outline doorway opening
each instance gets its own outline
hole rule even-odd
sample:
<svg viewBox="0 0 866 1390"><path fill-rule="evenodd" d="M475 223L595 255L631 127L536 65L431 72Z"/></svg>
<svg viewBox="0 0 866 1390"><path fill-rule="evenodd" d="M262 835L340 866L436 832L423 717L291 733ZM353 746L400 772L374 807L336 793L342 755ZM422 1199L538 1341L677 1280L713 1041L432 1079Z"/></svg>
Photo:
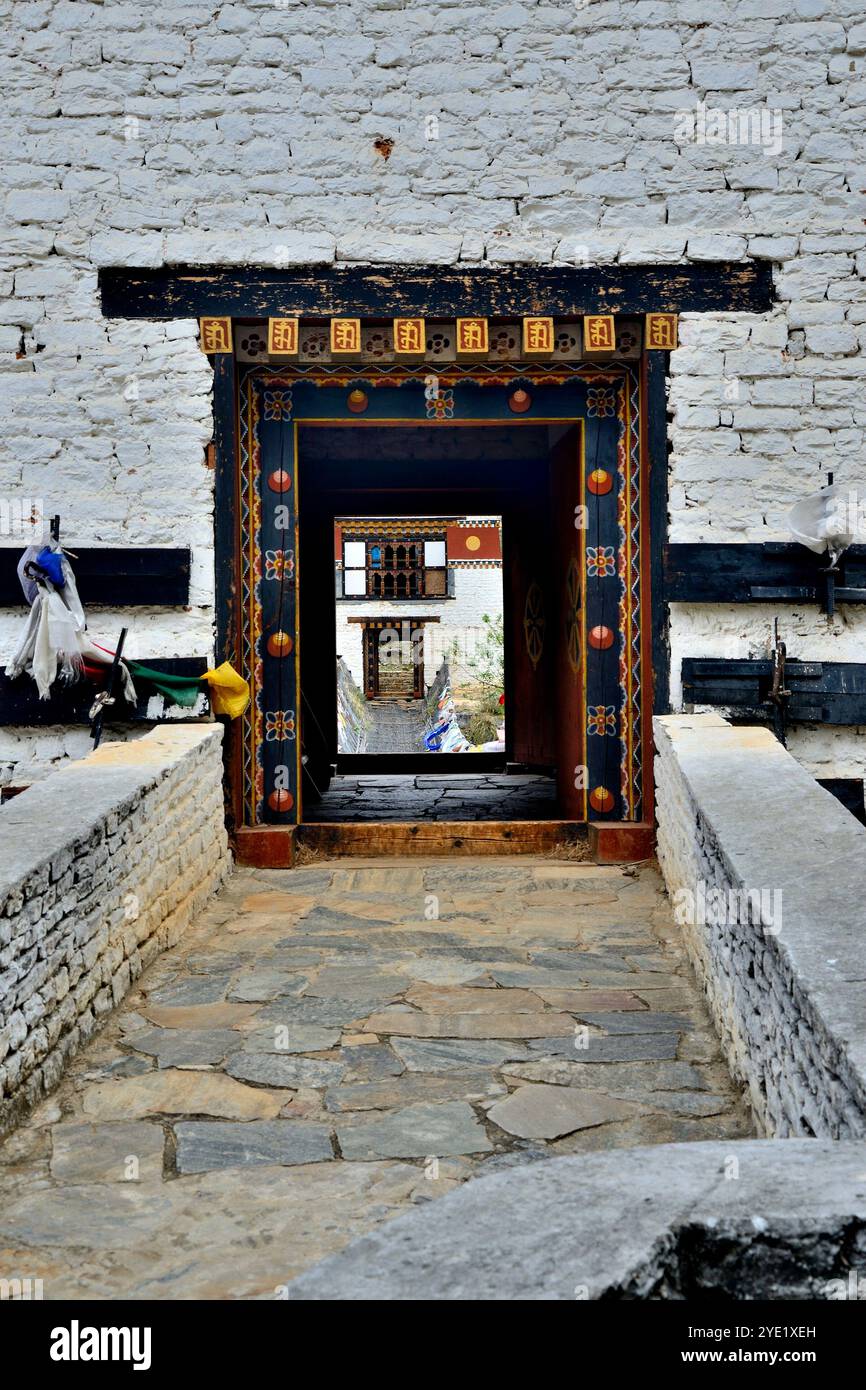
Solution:
<svg viewBox="0 0 866 1390"><path fill-rule="evenodd" d="M337 517L334 528L337 689L337 759L430 755L506 753L504 720L505 690L501 518L497 516Z"/></svg>
<svg viewBox="0 0 866 1390"><path fill-rule="evenodd" d="M542 814L571 827L595 819L641 821L644 811L649 709L645 696L650 632L644 620L648 559L644 522L639 371L626 362L489 369L456 364L442 368L431 399L422 368L251 367L241 382L240 487L240 627L252 653L253 701L244 720L240 767L245 824L310 824L332 816L408 820L445 817L427 779L435 775L460 820L539 819ZM500 551L503 722L465 739L472 751L372 751L340 726L339 656L367 705L423 711L425 732L437 737L428 710L441 665L443 614L449 611L449 526L481 543L498 535ZM482 775L509 781L475 786L463 779ZM370 778L348 792L343 777ZM523 779L525 802L509 797ZM382 778L405 777L399 789ZM545 778L540 791L526 779Z"/></svg>

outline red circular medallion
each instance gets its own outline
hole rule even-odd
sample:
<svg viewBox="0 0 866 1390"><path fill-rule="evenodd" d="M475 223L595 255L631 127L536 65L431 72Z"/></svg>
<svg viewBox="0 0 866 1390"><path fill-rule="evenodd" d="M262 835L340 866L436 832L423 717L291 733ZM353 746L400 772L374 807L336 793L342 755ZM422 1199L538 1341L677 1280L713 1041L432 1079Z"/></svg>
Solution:
<svg viewBox="0 0 866 1390"><path fill-rule="evenodd" d="M269 476L267 480L269 489L277 493L283 493L289 490L292 485L291 475L286 471L282 469L274 470Z"/></svg>
<svg viewBox="0 0 866 1390"><path fill-rule="evenodd" d="M286 657L292 651L293 645L292 638L285 632L281 631L277 631L270 636L267 640L267 651L272 657L279 658Z"/></svg>
<svg viewBox="0 0 866 1390"><path fill-rule="evenodd" d="M589 799L591 805L596 811L603 812L609 812L614 807L614 797L611 791L601 785L591 791Z"/></svg>
<svg viewBox="0 0 866 1390"><path fill-rule="evenodd" d="M595 626L590 631L588 635L589 646L597 650L605 650L611 647L615 639L615 634L611 629L605 626Z"/></svg>
<svg viewBox="0 0 866 1390"><path fill-rule="evenodd" d="M532 399L529 393L522 389L517 389L509 396L508 401L509 408L515 413L524 413L529 409L532 403Z"/></svg>
<svg viewBox="0 0 866 1390"><path fill-rule="evenodd" d="M595 495L603 495L609 493L613 485L613 479L611 474L607 471L598 467L592 471L588 477L587 484L589 491Z"/></svg>
<svg viewBox="0 0 866 1390"><path fill-rule="evenodd" d="M349 393L347 400L348 409L353 413L363 413L367 408L369 402L366 394L358 388Z"/></svg>
<svg viewBox="0 0 866 1390"><path fill-rule="evenodd" d="M286 790L279 789L272 792L268 797L268 806L272 811L280 813L286 813L292 809L294 802L292 794Z"/></svg>

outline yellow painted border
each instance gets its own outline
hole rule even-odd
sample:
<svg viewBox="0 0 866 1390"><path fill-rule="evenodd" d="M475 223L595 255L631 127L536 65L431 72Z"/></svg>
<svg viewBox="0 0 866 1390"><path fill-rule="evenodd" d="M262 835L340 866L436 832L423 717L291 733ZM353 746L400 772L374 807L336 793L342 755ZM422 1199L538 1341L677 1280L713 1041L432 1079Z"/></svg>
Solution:
<svg viewBox="0 0 866 1390"><path fill-rule="evenodd" d="M477 419L335 418L331 416L297 416L293 404L293 485L295 489L295 633L297 813L297 821L302 824L302 717L300 615L300 469L298 431L300 425L335 428L437 428L472 428L543 425L580 425L580 505L586 506L585 450L586 423L585 416L517 416L501 419ZM626 453L625 484L625 540L627 573L631 572L633 548L630 523L632 486L628 442L631 424L630 373L628 366L606 368L598 363L599 370L587 374L578 369L587 365L581 362L569 375L576 381L614 380L622 383L624 402L623 418ZM256 382L292 387L305 383L344 389L346 382L327 379L322 383L292 366L278 365L275 375L262 376L253 369L243 382L247 397L249 450L254 439L252 413L253 387ZM580 546L582 583L581 628L583 704L582 750L586 767L587 614L586 607L586 529L582 530ZM630 645L626 654L628 709L633 703L633 666ZM376 373L388 370L369 366L350 375L376 386ZM260 636L254 621L253 586L250 586L252 649L253 658ZM629 634L632 628L634 600L630 584L626 584L626 602ZM642 434L639 439L641 469L640 490L641 523L645 505L642 472L644 446ZM629 768L633 770L634 732L629 718L627 760ZM503 385L471 376L471 369L458 380L483 385ZM424 378L424 373L407 374L402 383L384 383L394 387ZM627 810L633 816L633 774L628 785ZM583 820L588 821L588 787L583 787ZM251 704L255 710L255 661L251 673ZM251 527L249 536L251 573L254 548L255 527ZM558 386L568 383L543 380L532 384ZM530 379L525 371L514 370L514 378ZM250 821L255 824L255 786ZM254 496L250 495L250 512L253 516ZM641 600L646 599L641 575ZM646 768L640 770L645 784Z"/></svg>

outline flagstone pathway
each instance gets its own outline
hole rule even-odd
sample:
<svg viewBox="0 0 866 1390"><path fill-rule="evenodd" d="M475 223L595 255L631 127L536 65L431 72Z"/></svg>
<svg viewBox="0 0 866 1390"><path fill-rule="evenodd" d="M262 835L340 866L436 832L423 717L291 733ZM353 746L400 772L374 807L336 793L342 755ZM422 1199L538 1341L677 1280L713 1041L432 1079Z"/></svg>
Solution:
<svg viewBox="0 0 866 1390"><path fill-rule="evenodd" d="M551 1156L663 1141L742 1137L753 1130L724 1068L655 868L619 869L547 859L327 861L291 871L239 870L179 946L162 955L70 1068L60 1088L0 1150L0 1278L40 1278L49 1298L279 1298L292 1276L413 1203L433 1200L471 1177Z"/></svg>
<svg viewBox="0 0 866 1390"><path fill-rule="evenodd" d="M503 773L444 773L387 774L371 772L366 774L336 776L319 802L309 806L306 818L314 822L444 821L556 819L559 815L554 778L537 774ZM473 755L467 753L466 758L471 763Z"/></svg>
<svg viewBox="0 0 866 1390"><path fill-rule="evenodd" d="M425 701L421 700L391 698L367 701L365 708L370 721L365 752L371 754L425 754L424 736L426 729Z"/></svg>

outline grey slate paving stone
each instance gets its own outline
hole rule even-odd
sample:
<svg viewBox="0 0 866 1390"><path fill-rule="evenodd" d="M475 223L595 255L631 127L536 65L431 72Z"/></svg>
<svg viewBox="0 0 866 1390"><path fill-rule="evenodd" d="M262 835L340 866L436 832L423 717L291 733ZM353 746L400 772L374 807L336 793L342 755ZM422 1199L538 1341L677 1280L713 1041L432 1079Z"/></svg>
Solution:
<svg viewBox="0 0 866 1390"><path fill-rule="evenodd" d="M225 1067L226 1073L240 1081L256 1083L267 1087L295 1089L302 1088L319 1088L338 1085L345 1072L345 1063L323 1059L309 1059L282 1054L245 1052L231 1058Z"/></svg>
<svg viewBox="0 0 866 1390"><path fill-rule="evenodd" d="M488 1071L452 1071L438 1074L415 1072L406 1072L398 1078L388 1077L381 1081L358 1084L342 1084L327 1091L325 1098L325 1109L338 1113L362 1111L392 1111L411 1104L425 1102L438 1103L457 1100L489 1102L506 1094L507 1088Z"/></svg>
<svg viewBox="0 0 866 1390"><path fill-rule="evenodd" d="M496 1040L422 1039L393 1037L391 1045L397 1054L405 1063L408 1070L420 1072L446 1072L454 1070L474 1070L481 1066L497 1067L508 1061L527 1061L532 1055L523 1043Z"/></svg>
<svg viewBox="0 0 866 1390"><path fill-rule="evenodd" d="M287 968L271 965L254 968L237 977L230 989L227 996L229 1000L240 1002L266 1002L285 995L299 995L309 984L308 976Z"/></svg>
<svg viewBox="0 0 866 1390"><path fill-rule="evenodd" d="M332 1049L339 1043L341 1032L340 1028L327 1028L316 1024L300 1023L285 1024L285 1032L281 1029L279 1038L275 1043L273 1050L275 1054L283 1053L294 1054L322 1052Z"/></svg>
<svg viewBox="0 0 866 1390"><path fill-rule="evenodd" d="M445 949L451 948L458 949L465 938L458 935L437 930L411 931L405 930L396 925L389 930L376 930L365 938L365 944L372 949L381 949L397 951L420 951L425 954L433 948L433 943Z"/></svg>
<svg viewBox="0 0 866 1390"><path fill-rule="evenodd" d="M645 973L631 972L625 969L603 969L586 963L586 958L578 965L579 956L568 966L559 964L554 967L532 965L501 968L491 967L489 972L498 983L507 987L544 989L589 987L625 989L643 994L645 990L656 985L648 985L648 981L658 982L656 987L664 987L670 983L681 984L679 977L659 974L649 976Z"/></svg>
<svg viewBox="0 0 866 1390"><path fill-rule="evenodd" d="M526 988L531 989L548 988L579 987L590 982L587 975L573 967L569 970L529 966L517 966L501 968L494 965L489 968L488 972L496 982L503 987Z"/></svg>
<svg viewBox="0 0 866 1390"><path fill-rule="evenodd" d="M694 1028L691 1022L684 1014L673 1014L648 1010L639 1010L629 1013L594 1012L590 1013L572 1011L573 1015L581 1021L604 1030L609 1035L685 1032Z"/></svg>
<svg viewBox="0 0 866 1390"><path fill-rule="evenodd" d="M328 1126L289 1120L257 1120L248 1122L182 1121L175 1124L177 1170L179 1174L201 1173L225 1168L267 1165L295 1165L332 1160L334 1156Z"/></svg>
<svg viewBox="0 0 866 1390"><path fill-rule="evenodd" d="M126 1043L137 1051L156 1057L160 1067L193 1067L217 1064L242 1045L242 1034L232 1029L210 1029L152 1028L127 1035Z"/></svg>
<svg viewBox="0 0 866 1390"><path fill-rule="evenodd" d="M205 974L203 975L181 977L173 983L147 993L148 1003L167 1007L186 1006L219 1002L224 1000L232 978L230 974Z"/></svg>
<svg viewBox="0 0 866 1390"><path fill-rule="evenodd" d="M560 1057L570 1061L588 1065L594 1064L645 1059L652 1060L671 1060L676 1059L679 1037L676 1033L632 1034L605 1037L591 1036L588 1048L576 1049L573 1038L550 1038L534 1040L529 1043L529 1048L539 1056Z"/></svg>
<svg viewBox="0 0 866 1390"><path fill-rule="evenodd" d="M377 1081L400 1075L405 1069L405 1065L388 1044L373 1044L369 1045L346 1045L341 1050L341 1058L346 1062L347 1068L343 1084L356 1084Z"/></svg>
<svg viewBox="0 0 866 1390"><path fill-rule="evenodd" d="M612 1097L628 1101L640 1106L645 1111L652 1111L688 1117L708 1117L718 1115L730 1110L731 1102L729 1097L717 1095L711 1092L660 1092L649 1093L645 1090L629 1089L607 1086L607 1091Z"/></svg>
<svg viewBox="0 0 866 1390"><path fill-rule="evenodd" d="M437 944L426 949L424 955L456 957L467 962L489 963L504 966L511 964L526 964L527 953L501 946L497 943L492 942L486 946L472 947L464 945L449 947ZM437 935L436 942L441 939Z"/></svg>
<svg viewBox="0 0 866 1390"><path fill-rule="evenodd" d="M114 1077L129 1077L143 1074L153 1069L153 1059L147 1056L125 1055L98 1067L90 1068L82 1073L85 1080L108 1079Z"/></svg>
<svg viewBox="0 0 866 1390"><path fill-rule="evenodd" d="M382 969L365 963L361 965L343 964L325 965L306 991L306 997L320 997L351 1000L368 1000L374 998L384 1003L398 997L414 983L408 976L386 975Z"/></svg>
<svg viewBox="0 0 866 1390"><path fill-rule="evenodd" d="M292 971L301 971L319 968L329 958L324 950L311 950L303 946L293 948L291 944L280 942L271 950L257 959L257 966L264 969L271 968Z"/></svg>
<svg viewBox="0 0 866 1390"><path fill-rule="evenodd" d="M78 1183L136 1181L162 1177L164 1136L161 1126L139 1121L91 1124L81 1123L57 1123L51 1131L52 1155L50 1163L51 1176L58 1182ZM129 1163L131 1157L138 1161L138 1170L132 1178Z"/></svg>
<svg viewBox="0 0 866 1390"><path fill-rule="evenodd" d="M294 935L304 936L308 933L325 932L356 932L360 935L366 931L386 928L393 924L387 921L362 917L331 908L325 905L315 905L295 924Z"/></svg>
<svg viewBox="0 0 866 1390"><path fill-rule="evenodd" d="M424 885L426 889L448 893L471 892L480 888L486 893L490 894L491 875L483 866L471 867L460 866L454 864L446 868L433 867L424 869ZM507 867L497 863L496 880L497 887L510 888L517 884L528 882L532 876L529 868Z"/></svg>
<svg viewBox="0 0 866 1390"><path fill-rule="evenodd" d="M461 1101L433 1104L420 1103L370 1118L337 1120L336 1127L339 1144L344 1158L352 1160L365 1160L381 1158L444 1157L465 1154L489 1152L493 1147L470 1105Z"/></svg>
<svg viewBox="0 0 866 1390"><path fill-rule="evenodd" d="M570 950L534 951L530 952L530 965L550 969L560 969L579 973L584 970L602 971L607 970L619 973L628 973L630 969L622 955L617 953L575 949Z"/></svg>
<svg viewBox="0 0 866 1390"><path fill-rule="evenodd" d="M602 1081L610 1094L629 1091L642 1096L656 1096L660 1093L695 1092L708 1093L719 1077L703 1068L679 1061L651 1061L613 1062L606 1065ZM584 1065L569 1058L552 1058L527 1062L507 1063L500 1069L505 1080L535 1081L579 1087L599 1087L599 1076L596 1068Z"/></svg>
<svg viewBox="0 0 866 1390"><path fill-rule="evenodd" d="M204 951L194 953L187 957L185 964L187 970L195 974L222 975L232 973L249 965L251 953L228 954L221 951L208 952Z"/></svg>
<svg viewBox="0 0 866 1390"><path fill-rule="evenodd" d="M614 1099L601 1090L585 1090L546 1084L527 1084L497 1101L487 1111L488 1119L510 1134L529 1139L554 1139L581 1129L592 1128L612 1122L629 1118L635 1110L628 1102Z"/></svg>
<svg viewBox="0 0 866 1390"><path fill-rule="evenodd" d="M486 1177L503 1170L529 1163L549 1160L557 1155L544 1143L515 1140L513 1149L505 1152L496 1152L480 1160L476 1175Z"/></svg>
<svg viewBox="0 0 866 1390"><path fill-rule="evenodd" d="M266 876L251 874L248 895L263 891L276 891L287 894L310 895L324 893L332 884L333 870L323 869L307 868L300 866L288 871L273 871Z"/></svg>
<svg viewBox="0 0 866 1390"><path fill-rule="evenodd" d="M378 999L323 999L310 996L296 998L284 997L267 1005L255 1014L256 1023L292 1024L309 1023L323 1026L346 1027L355 1021L364 1019L379 1010L382 1001Z"/></svg>
<svg viewBox="0 0 866 1390"><path fill-rule="evenodd" d="M353 959L362 958L368 954L368 944L360 945L343 936L338 935L304 936L298 938L286 937L274 943L271 954L289 957L308 955L315 958L315 963L319 964L336 957Z"/></svg>
<svg viewBox="0 0 866 1390"><path fill-rule="evenodd" d="M662 955L652 955L644 952L626 952L629 962L636 970L646 973L652 973L656 972L669 973L671 960Z"/></svg>

